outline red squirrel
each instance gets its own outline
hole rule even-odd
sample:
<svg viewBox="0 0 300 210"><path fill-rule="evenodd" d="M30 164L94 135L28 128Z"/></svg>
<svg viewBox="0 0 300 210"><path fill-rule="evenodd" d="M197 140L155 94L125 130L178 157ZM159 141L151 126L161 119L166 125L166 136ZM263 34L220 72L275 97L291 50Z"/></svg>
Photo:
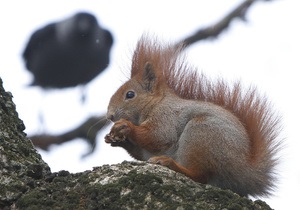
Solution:
<svg viewBox="0 0 300 210"><path fill-rule="evenodd" d="M213 81L202 74L198 74L196 69L191 68L186 62L182 55L183 47L167 44L160 44L157 40L153 40L146 36L142 36L138 43L133 55L130 79L117 90L110 100L108 107L107 118L115 123L111 129L110 133L105 136L105 141L113 146L123 147L133 157L138 160L147 160L151 163L160 164L185 175L198 182L205 183L231 190L242 196L268 196L273 189L276 178L274 169L278 162L277 153L280 146L279 134L280 128L280 119L271 108L270 102L264 97L260 96L254 86L244 90L239 81L231 85L220 79Z"/></svg>

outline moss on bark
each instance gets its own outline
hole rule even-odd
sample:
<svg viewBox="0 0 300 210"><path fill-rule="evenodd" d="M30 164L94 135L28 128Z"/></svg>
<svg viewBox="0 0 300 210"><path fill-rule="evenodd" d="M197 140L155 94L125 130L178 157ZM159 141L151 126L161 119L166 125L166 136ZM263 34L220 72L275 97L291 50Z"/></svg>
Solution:
<svg viewBox="0 0 300 210"><path fill-rule="evenodd" d="M4 90L1 78L0 81L0 208L11 204L14 202L24 194L37 185L38 180L42 179L45 174L50 173L50 169L46 163L42 161L41 157L33 147L30 140L26 138L26 134L23 132L25 128L24 124L18 117L15 106L12 100L12 94Z"/></svg>

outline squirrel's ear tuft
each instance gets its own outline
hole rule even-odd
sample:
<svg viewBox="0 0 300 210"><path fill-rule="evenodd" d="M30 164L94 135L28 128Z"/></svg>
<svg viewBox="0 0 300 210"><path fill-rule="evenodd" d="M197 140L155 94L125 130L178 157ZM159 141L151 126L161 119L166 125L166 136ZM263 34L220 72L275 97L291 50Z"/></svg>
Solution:
<svg viewBox="0 0 300 210"><path fill-rule="evenodd" d="M157 77L156 79L155 71L153 65L149 62L147 62L144 67L143 72L143 81L145 86L144 86L147 91L151 91L153 90Z"/></svg>

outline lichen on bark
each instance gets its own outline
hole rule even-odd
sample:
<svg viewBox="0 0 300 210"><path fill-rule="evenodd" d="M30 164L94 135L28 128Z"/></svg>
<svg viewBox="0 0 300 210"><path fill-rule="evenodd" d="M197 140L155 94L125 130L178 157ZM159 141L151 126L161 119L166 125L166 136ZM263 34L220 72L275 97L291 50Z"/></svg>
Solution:
<svg viewBox="0 0 300 210"><path fill-rule="evenodd" d="M123 162L122 164L110 165L106 165L95 168L91 171L87 171L79 173L73 174L63 171L58 173L44 185L36 188L27 193L17 201L17 206L23 209L121 209L203 209L207 210L214 209L270 209L266 204L252 201L246 198L241 197L228 190L224 190L207 185L201 185L184 176L159 165L153 165L143 162Z"/></svg>
<svg viewBox="0 0 300 210"><path fill-rule="evenodd" d="M6 92L3 87L1 77L0 80L0 209L5 206L10 205L24 194L35 186L39 179L42 179L45 174L50 173L50 169L46 163L42 161L41 157L33 147L30 140L26 138L26 134L24 132L25 126L18 116L15 105L12 100L12 95L10 92Z"/></svg>

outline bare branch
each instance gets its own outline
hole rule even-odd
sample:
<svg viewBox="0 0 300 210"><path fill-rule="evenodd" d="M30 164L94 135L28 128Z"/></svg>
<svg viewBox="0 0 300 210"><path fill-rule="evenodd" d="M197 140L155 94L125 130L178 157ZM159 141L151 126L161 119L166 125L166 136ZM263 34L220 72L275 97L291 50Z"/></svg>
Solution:
<svg viewBox="0 0 300 210"><path fill-rule="evenodd" d="M245 0L238 6L218 22L210 26L201 29L192 35L184 39L177 43L177 45L180 45L184 47L187 47L192 44L198 41L216 37L222 33L226 28L228 28L233 19L238 18L239 18L245 21L246 12L247 12L250 7L254 2L258 1L260 0Z"/></svg>
<svg viewBox="0 0 300 210"><path fill-rule="evenodd" d="M108 125L107 121L106 116L100 116L98 117L91 117L88 119L86 121L76 128L70 131L60 135L50 135L46 134L40 135L36 135L29 137L32 141L32 142L35 146L44 150L48 150L50 145L56 144L60 144L73 140L77 138L81 138L87 141L90 146L90 151L89 151L84 155L82 156L84 157L90 154L94 151L96 144L96 139L97 133L107 125Z"/></svg>

